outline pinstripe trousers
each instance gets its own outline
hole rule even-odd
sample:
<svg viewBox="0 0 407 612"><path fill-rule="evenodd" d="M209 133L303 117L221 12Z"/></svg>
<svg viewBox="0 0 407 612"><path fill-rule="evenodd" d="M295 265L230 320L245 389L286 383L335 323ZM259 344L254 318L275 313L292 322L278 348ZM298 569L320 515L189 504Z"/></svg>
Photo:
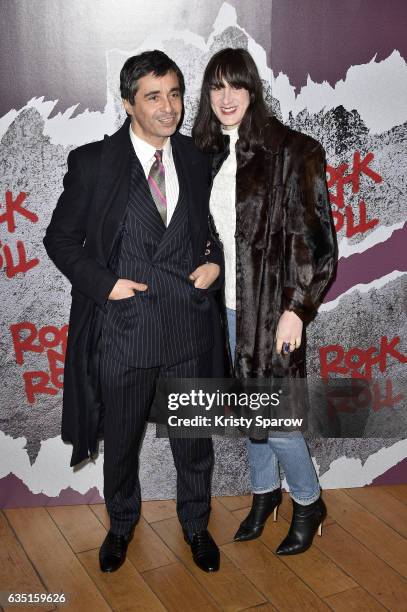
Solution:
<svg viewBox="0 0 407 612"><path fill-rule="evenodd" d="M105 407L104 424L104 496L111 523L111 530L118 535L128 535L139 519L141 506L141 494L138 472L139 464L138 455L146 424L155 392L156 383L158 378L204 377L209 376L210 362L209 353L169 367L135 368L113 359L109 350L102 351L100 375L102 398ZM177 472L177 514L182 527L187 530L190 536L195 532L207 528L210 509L210 487L213 462L213 449L212 440L207 438L170 438L170 443Z"/></svg>

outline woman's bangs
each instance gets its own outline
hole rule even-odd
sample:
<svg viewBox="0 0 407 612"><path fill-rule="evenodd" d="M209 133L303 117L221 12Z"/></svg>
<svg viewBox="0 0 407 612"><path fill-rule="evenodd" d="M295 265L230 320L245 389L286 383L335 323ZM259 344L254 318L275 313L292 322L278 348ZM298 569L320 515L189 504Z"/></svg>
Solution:
<svg viewBox="0 0 407 612"><path fill-rule="evenodd" d="M210 87L217 89L224 87L224 81L234 88L243 88L252 91L253 87L252 79L250 77L241 65L238 66L228 58L225 62L221 62L214 66L209 77Z"/></svg>

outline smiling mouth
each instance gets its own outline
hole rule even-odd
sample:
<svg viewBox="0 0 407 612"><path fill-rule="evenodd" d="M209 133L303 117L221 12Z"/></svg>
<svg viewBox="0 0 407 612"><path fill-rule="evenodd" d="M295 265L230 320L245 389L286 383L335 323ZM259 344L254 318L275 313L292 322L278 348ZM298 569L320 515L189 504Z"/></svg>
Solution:
<svg viewBox="0 0 407 612"><path fill-rule="evenodd" d="M169 118L164 118L158 119L159 122L163 124L168 125L172 124L176 119L175 117L167 117Z"/></svg>
<svg viewBox="0 0 407 612"><path fill-rule="evenodd" d="M232 114L236 111L238 107L221 107L221 110L223 114Z"/></svg>

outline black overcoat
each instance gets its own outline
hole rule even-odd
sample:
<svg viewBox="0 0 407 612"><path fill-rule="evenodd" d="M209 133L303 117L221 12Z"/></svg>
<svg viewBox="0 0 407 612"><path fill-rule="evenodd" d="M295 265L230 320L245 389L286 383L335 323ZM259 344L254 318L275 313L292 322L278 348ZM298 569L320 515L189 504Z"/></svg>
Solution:
<svg viewBox="0 0 407 612"><path fill-rule="evenodd" d="M44 241L48 255L72 284L72 304L70 314L68 339L65 360L62 423L62 439L73 444L71 465L75 465L97 452L97 440L100 436L103 410L98 389L98 342L103 314L107 298L118 278L108 267L127 206L132 146L129 135L129 119L113 136L105 136L104 140L82 146L71 152L68 157L68 170L64 178L64 190L53 213ZM208 158L197 150L190 138L177 133L170 139L176 161L177 172L181 173L189 209L189 216L194 268L208 260L221 264L221 254L215 245L210 245L208 256L208 203L210 184L210 167Z"/></svg>
<svg viewBox="0 0 407 612"><path fill-rule="evenodd" d="M306 324L315 316L324 292L333 275L337 256L336 238L327 190L324 149L315 139L288 128L274 117L268 119L264 129L264 145L246 153L237 148L236 200L236 333L235 375L239 378L305 377ZM278 355L275 349L275 337L278 321L284 310L293 310L304 322L302 345L288 356ZM228 138L225 137L225 150L213 157L213 177L217 173L228 154Z"/></svg>

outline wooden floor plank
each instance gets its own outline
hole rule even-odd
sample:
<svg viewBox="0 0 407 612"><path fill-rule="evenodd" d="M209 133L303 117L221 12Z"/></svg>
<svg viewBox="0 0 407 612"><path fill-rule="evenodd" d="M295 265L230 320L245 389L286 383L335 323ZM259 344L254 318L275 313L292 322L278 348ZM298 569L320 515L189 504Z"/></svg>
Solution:
<svg viewBox="0 0 407 612"><path fill-rule="evenodd" d="M392 495L397 499L403 503L407 505L407 484L402 484L398 485L389 485L383 486L384 490L385 490Z"/></svg>
<svg viewBox="0 0 407 612"><path fill-rule="evenodd" d="M100 547L106 535L106 531L97 518L87 505L77 505L75 506L65 506L47 507L48 512L72 548L76 553Z"/></svg>
<svg viewBox="0 0 407 612"><path fill-rule="evenodd" d="M272 604L268 602L269 603L263 604L252 608L248 608L243 612L250 612L248 611L255 612L272 612L277 610Z"/></svg>
<svg viewBox="0 0 407 612"><path fill-rule="evenodd" d="M208 528L211 534L219 546L228 542L232 542L235 534L239 526L239 522L233 514L228 510L225 507L218 499L213 498L211 504L211 510Z"/></svg>
<svg viewBox="0 0 407 612"><path fill-rule="evenodd" d="M74 554L50 516L43 507L4 510L7 518L23 546L25 551L39 573L50 593L66 593L69 602L64 605L64 610L102 612L110 608Z"/></svg>
<svg viewBox="0 0 407 612"><path fill-rule="evenodd" d="M127 559L119 571L112 573L104 573L100 571L99 566L98 550L92 550L80 553L77 556L106 600L113 610L120 612L135 610L138 612L165 612L165 608L146 582L130 562Z"/></svg>
<svg viewBox="0 0 407 612"><path fill-rule="evenodd" d="M11 529L4 514L0 510L0 592L7 593L45 593L46 589L28 558L24 550ZM45 604L40 606L18 606L18 611L40 610L47 611L56 609L53 604ZM4 610L16 609L15 607L9 606L5 606Z"/></svg>
<svg viewBox="0 0 407 612"><path fill-rule="evenodd" d="M407 582L402 575L407 575L407 485L323 491L330 516L324 523L322 538L316 537L310 550L301 555L278 557L274 551L288 531L292 508L289 496L285 493L276 524L270 516L261 538L253 542L233 543L233 535L251 506L251 496L213 498L209 528L221 549L221 571L207 575L194 564L189 546L184 542L174 500L144 502L141 518L129 547L127 561L118 572L108 575L99 571L98 550L110 524L104 505L11 509L0 513L0 591L27 592L67 592L69 603L62 607L66 610L100 612L104 610L132 611L209 612L214 610L271 612L332 610L340 612L372 612L386 610L407 612ZM55 610L54 603L43 606L19 606L18 610Z"/></svg>
<svg viewBox="0 0 407 612"><path fill-rule="evenodd" d="M349 589L356 587L358 585L349 576L315 546L312 546L309 550L300 555L286 556L278 557L290 569L321 598ZM280 514L277 521L268 520L262 535L261 540L273 553L288 533L289 523ZM244 518L244 509L233 513L239 518ZM245 542L240 544L244 546Z"/></svg>
<svg viewBox="0 0 407 612"><path fill-rule="evenodd" d="M167 565L176 561L176 559L173 554L161 539L157 535L150 525L141 517L134 531L134 536L129 545L127 555L130 560L139 572L143 572L152 569ZM90 507L107 530L109 527L109 518L104 505L98 504Z"/></svg>
<svg viewBox="0 0 407 612"><path fill-rule="evenodd" d="M403 576L407 578L407 541L399 536L399 534L392 529L378 518L364 508L343 491L339 490L327 491L327 496L333 518L339 524L355 538L361 542Z"/></svg>
<svg viewBox="0 0 407 612"><path fill-rule="evenodd" d="M407 581L403 578L386 563L378 557L359 541L352 536L337 523L326 527L322 537L315 540L315 545L340 567L387 609L402 612L407 610Z"/></svg>
<svg viewBox="0 0 407 612"><path fill-rule="evenodd" d="M383 607L383 606L361 587L357 587L331 596L326 598L325 600L332 609L336 612L382 612L387 609Z"/></svg>
<svg viewBox="0 0 407 612"><path fill-rule="evenodd" d="M229 511L233 511L242 508L250 508L252 501L252 495L246 495L244 496L222 496L217 498L220 503L226 507Z"/></svg>
<svg viewBox="0 0 407 612"><path fill-rule="evenodd" d="M141 513L145 520L149 523L167 519L168 518L177 517L176 504L174 500L159 500L157 501L147 501L142 503L142 508Z"/></svg>
<svg viewBox="0 0 407 612"><path fill-rule="evenodd" d="M208 574L199 569L193 561L190 548L184 541L179 523L176 519L168 519L164 521L153 523L153 528L161 538L165 541L167 545L182 562L188 570L206 590L221 609L230 612L244 609L267 601L237 567L221 551L221 568L219 572Z"/></svg>
<svg viewBox="0 0 407 612"><path fill-rule="evenodd" d="M320 611L329 609L325 603L275 555L261 542L257 540L243 543L239 542L222 546L222 550L234 563L267 598L277 609L297 612L299 610Z"/></svg>
<svg viewBox="0 0 407 612"><path fill-rule="evenodd" d="M178 562L170 565L145 572L143 577L153 591L159 596L167 611L172 612L212 612L218 609L211 600L209 596L185 568L182 564Z"/></svg>
<svg viewBox="0 0 407 612"><path fill-rule="evenodd" d="M343 489L343 492L350 496L354 500L389 526L405 538L407 538L407 506L386 491L383 487L377 486L370 486L364 487L348 489Z"/></svg>

